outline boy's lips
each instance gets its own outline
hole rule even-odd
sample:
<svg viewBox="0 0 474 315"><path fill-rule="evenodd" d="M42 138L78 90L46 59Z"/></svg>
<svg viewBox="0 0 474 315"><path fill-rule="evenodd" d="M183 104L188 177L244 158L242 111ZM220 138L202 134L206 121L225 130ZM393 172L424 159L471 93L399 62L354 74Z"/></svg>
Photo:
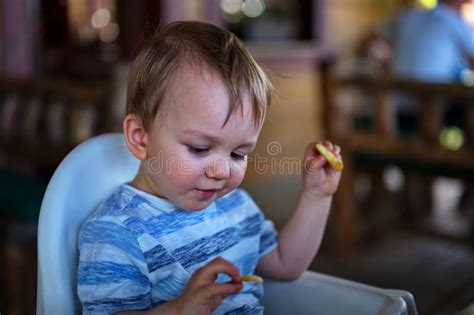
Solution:
<svg viewBox="0 0 474 315"><path fill-rule="evenodd" d="M222 189L196 189L197 192L202 196L207 198L211 197L216 193Z"/></svg>

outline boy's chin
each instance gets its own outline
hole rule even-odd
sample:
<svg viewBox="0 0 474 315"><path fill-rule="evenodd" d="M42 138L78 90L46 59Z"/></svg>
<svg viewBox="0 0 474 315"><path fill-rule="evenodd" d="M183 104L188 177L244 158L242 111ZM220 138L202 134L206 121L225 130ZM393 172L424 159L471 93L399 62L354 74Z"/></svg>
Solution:
<svg viewBox="0 0 474 315"><path fill-rule="evenodd" d="M193 211L200 211L204 209L210 205L214 200L210 201L204 201L198 202L195 201L193 202L179 204L178 202L178 207L183 210L192 212Z"/></svg>

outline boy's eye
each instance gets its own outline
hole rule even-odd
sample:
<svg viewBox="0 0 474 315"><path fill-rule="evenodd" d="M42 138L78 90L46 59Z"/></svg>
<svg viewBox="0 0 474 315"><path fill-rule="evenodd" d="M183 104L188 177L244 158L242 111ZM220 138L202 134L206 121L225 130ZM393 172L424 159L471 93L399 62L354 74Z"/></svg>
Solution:
<svg viewBox="0 0 474 315"><path fill-rule="evenodd" d="M205 147L201 147L189 146L189 150L194 153L198 154L202 154L208 152L209 150L209 148Z"/></svg>
<svg viewBox="0 0 474 315"><path fill-rule="evenodd" d="M247 154L242 154L234 152L232 152L231 155L231 157L237 160L245 160L247 156Z"/></svg>

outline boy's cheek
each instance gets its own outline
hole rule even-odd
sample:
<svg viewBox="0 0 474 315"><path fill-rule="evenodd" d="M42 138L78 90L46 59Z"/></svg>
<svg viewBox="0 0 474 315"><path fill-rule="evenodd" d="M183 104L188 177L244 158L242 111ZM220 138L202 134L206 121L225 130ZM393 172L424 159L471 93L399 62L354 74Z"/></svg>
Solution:
<svg viewBox="0 0 474 315"><path fill-rule="evenodd" d="M229 186L233 188L234 188L240 185L242 182L244 178L245 172L245 170L238 173L234 173L229 182L228 185Z"/></svg>
<svg viewBox="0 0 474 315"><path fill-rule="evenodd" d="M180 159L176 164L175 169L175 173L177 173L179 177L180 176L186 176L188 177L200 172L200 170L199 165L198 165L191 160L189 159Z"/></svg>
<svg viewBox="0 0 474 315"><path fill-rule="evenodd" d="M195 186L197 179L197 175L194 173L189 171L181 170L177 170L177 171L170 174L169 179L175 186L184 186L188 187L191 186Z"/></svg>
<svg viewBox="0 0 474 315"><path fill-rule="evenodd" d="M238 163L233 164L232 167L231 171L233 172L231 173L236 175L234 176L244 176L246 172L248 163L246 159L245 161Z"/></svg>

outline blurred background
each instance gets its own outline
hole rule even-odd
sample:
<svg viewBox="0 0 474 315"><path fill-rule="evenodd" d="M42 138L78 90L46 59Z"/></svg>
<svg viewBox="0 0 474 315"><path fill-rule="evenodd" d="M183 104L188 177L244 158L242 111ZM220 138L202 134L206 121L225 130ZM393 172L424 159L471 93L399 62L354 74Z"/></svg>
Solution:
<svg viewBox="0 0 474 315"><path fill-rule="evenodd" d="M438 23L405 21L398 25L414 25L406 31L412 38L402 45L403 27L395 26L398 18L408 12L433 12L448 4L430 0L186 0L0 0L0 314L34 314L36 297L36 225L42 198L50 176L61 160L74 146L90 137L107 132L120 131L125 107L127 74L135 53L158 25L177 20L203 20L225 27L239 36L271 75L281 95L272 104L257 148L252 157L244 185L278 227L288 218L295 205L301 185L300 160L307 144L315 139L327 138L341 145L346 165L340 191L336 197L321 250L310 269L382 287L407 290L414 294L420 314L474 314L474 202L473 191L474 165L473 154L474 103L472 62L474 47L474 1L460 1L445 15L456 30L453 41L466 43L451 78L409 75L394 66L402 48L410 62L421 63L426 60L440 64L442 59L424 38L438 44L444 33L443 29L436 31L439 36L427 35L431 27L443 27ZM455 119L461 117L461 123L445 123L444 118L454 102ZM401 103L420 109L412 113L398 112ZM416 62L415 52L425 52ZM440 47L457 48L447 42ZM412 92L421 98L406 96ZM412 46L423 42L424 47Z"/></svg>

